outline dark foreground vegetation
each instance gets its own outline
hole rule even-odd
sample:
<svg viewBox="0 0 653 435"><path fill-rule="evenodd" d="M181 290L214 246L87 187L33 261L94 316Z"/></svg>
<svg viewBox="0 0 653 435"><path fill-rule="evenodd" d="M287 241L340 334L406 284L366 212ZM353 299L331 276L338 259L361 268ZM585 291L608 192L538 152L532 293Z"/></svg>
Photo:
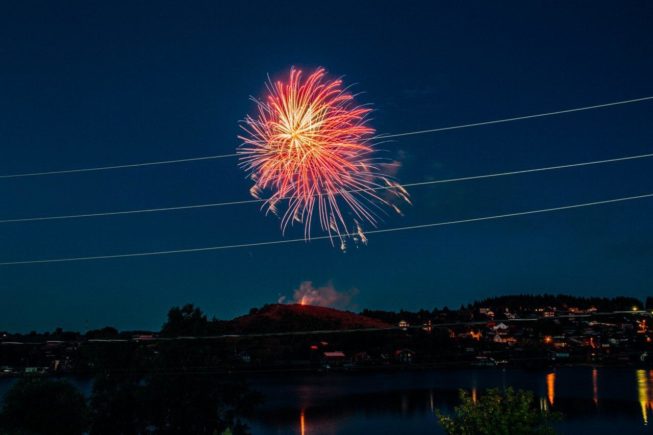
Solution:
<svg viewBox="0 0 653 435"><path fill-rule="evenodd" d="M68 382L46 377L22 377L6 395L0 416L0 433L4 435L75 435L85 433L104 435L134 434L171 435L194 434L244 434L249 433L243 419L250 415L260 400L259 396L248 389L243 381L231 376L198 371L197 366L203 358L200 354L180 348L162 350L148 372L131 371L123 369L129 366L131 356L118 353L106 357L110 363L99 370L95 380L91 397L87 401L78 390Z"/></svg>
<svg viewBox="0 0 653 435"><path fill-rule="evenodd" d="M461 403L454 410L453 416L436 411L440 425L448 435L551 435L555 433L552 423L560 419L560 414L540 409L535 406L533 393L521 390L514 391L511 387L504 390L490 389L478 398L461 389L460 394Z"/></svg>
<svg viewBox="0 0 653 435"><path fill-rule="evenodd" d="M70 382L45 378L25 378L17 382L7 395L0 411L0 433L6 435L80 435L85 433L96 434L197 434L228 435L248 433L248 429L240 420L241 416L250 415L258 398L240 387L235 388L211 381L209 376L173 377L167 379L157 378L135 384L133 380L100 378L96 381L92 396L88 401ZM475 392L460 391L460 404L450 413L435 410L440 425L448 435L547 435L555 433L552 423L562 418L559 413L536 407L530 391L507 389L489 389L477 397Z"/></svg>

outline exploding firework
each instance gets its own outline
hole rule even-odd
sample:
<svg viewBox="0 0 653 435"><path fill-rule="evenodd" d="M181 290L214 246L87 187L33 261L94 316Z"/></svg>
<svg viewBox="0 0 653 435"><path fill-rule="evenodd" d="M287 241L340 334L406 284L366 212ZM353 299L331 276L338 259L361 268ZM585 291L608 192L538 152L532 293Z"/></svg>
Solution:
<svg viewBox="0 0 653 435"><path fill-rule="evenodd" d="M337 237L343 250L347 236L365 244L366 240L362 227L363 223L377 226L378 214L390 208L400 213L395 200L409 201L407 193L402 187L381 172L373 143L374 129L368 125L369 108L356 105L354 98L342 85L342 80L329 80L323 67L304 78L300 70L291 67L288 81L268 81L266 95L263 100L255 100L258 112L253 116L247 116L241 126L245 133L238 138L243 141L238 150L241 165L254 183L249 192L256 198L266 197L263 208L280 216L282 233L293 223L303 224L305 239L310 239L312 221L317 213L320 227L330 238Z"/></svg>

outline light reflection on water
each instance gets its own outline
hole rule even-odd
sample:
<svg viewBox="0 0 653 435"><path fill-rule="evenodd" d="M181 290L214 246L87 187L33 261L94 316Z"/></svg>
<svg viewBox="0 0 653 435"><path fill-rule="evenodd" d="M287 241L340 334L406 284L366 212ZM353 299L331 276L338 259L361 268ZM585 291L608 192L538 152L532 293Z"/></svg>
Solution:
<svg viewBox="0 0 653 435"><path fill-rule="evenodd" d="M653 370L649 370L647 377L647 371L640 369L636 371L638 398L641 410L643 424L648 425L649 410L653 411Z"/></svg>
<svg viewBox="0 0 653 435"><path fill-rule="evenodd" d="M293 433L302 435L372 433L428 433L441 434L435 413L438 409L446 413L452 411L459 401L457 390L462 387L468 391L472 400L476 402L487 388L508 386L534 391L541 410L561 412L565 418L557 426L559 433L591 433L595 434L630 433L653 433L653 425L648 425L649 411L653 414L653 370L594 368L560 368L553 371L531 371L487 369L429 372L412 372L377 374L348 374L304 375L293 379L265 380L261 383L269 404L250 425L254 434ZM257 381L250 383L256 389Z"/></svg>
<svg viewBox="0 0 653 435"><path fill-rule="evenodd" d="M555 372L551 372L553 373L548 373L546 376L547 394L548 401L551 406L555 405L554 404L555 398Z"/></svg>
<svg viewBox="0 0 653 435"><path fill-rule="evenodd" d="M593 401L595 406L598 406L598 369L593 367L592 372L592 379L593 397Z"/></svg>
<svg viewBox="0 0 653 435"><path fill-rule="evenodd" d="M305 413L305 412L304 408L303 410L302 408L300 415L300 431L301 435L306 435Z"/></svg>
<svg viewBox="0 0 653 435"><path fill-rule="evenodd" d="M591 433L595 435L608 434L653 433L653 424L648 424L653 412L653 369L577 368L559 368L554 371L533 371L510 369L437 370L417 372L344 374L335 372L324 375L261 376L249 379L250 386L264 394L266 401L250 424L254 434L297 434L302 435L333 434L423 433L442 434L437 422L435 411L451 412L459 402L458 389L466 389L473 400L478 400L487 388L508 387L533 391L541 409L561 412L564 418L557 428L561 434ZM67 378L89 397L93 384L90 379ZM0 402L15 380L2 378L0 382Z"/></svg>

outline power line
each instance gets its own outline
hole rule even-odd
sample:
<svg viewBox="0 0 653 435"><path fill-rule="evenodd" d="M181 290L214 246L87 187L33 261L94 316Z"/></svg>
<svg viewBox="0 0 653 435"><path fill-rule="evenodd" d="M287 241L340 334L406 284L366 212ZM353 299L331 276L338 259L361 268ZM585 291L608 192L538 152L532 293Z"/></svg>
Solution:
<svg viewBox="0 0 653 435"><path fill-rule="evenodd" d="M558 115L589 110L597 109L621 105L646 101L653 99L653 96L649 96L640 98L613 102L596 105L562 110L537 114L514 117L468 124L409 132L377 136L376 138L392 138L431 133L482 126L531 119Z"/></svg>
<svg viewBox="0 0 653 435"><path fill-rule="evenodd" d="M141 167L182 163L225 158L235 157L239 154L232 154L218 155L199 157L160 161L148 162L98 167L73 169L65 170L41 172L37 172L17 174L0 175L0 179L5 179L29 177L66 174L110 170L132 168Z"/></svg>
<svg viewBox="0 0 653 435"><path fill-rule="evenodd" d="M249 204L254 203L259 203L265 201L260 199L250 199L252 200L231 201L227 202L199 204L180 206L167 207L143 209L128 210L109 212L86 213L82 214L49 216L24 218L8 219L0 220L0 224L13 223L20 223L40 221L59 220L108 216L113 216L137 214L163 212L185 210L207 208L235 205Z"/></svg>
<svg viewBox="0 0 653 435"><path fill-rule="evenodd" d="M326 334L342 334L376 332L395 332L407 330L418 330L423 328L425 324L416 324L403 327L391 325L384 327L377 327L350 329L310 330L261 333L241 333L198 336L175 336L169 337L157 336L140 339L135 337L129 338L107 339L86 339L85 343L144 343L162 341L199 341L259 338L281 336L317 335ZM560 319L589 318L591 317L610 316L617 314L644 316L651 317L653 315L646 311L614 311L610 312L596 312L589 314L574 314L558 315L550 317L501 319L506 323L522 323L545 322ZM460 326L472 326L487 325L488 321L464 321L440 323L431 323L432 328L448 328ZM21 342L21 344L40 345L46 344L48 342Z"/></svg>
<svg viewBox="0 0 653 435"><path fill-rule="evenodd" d="M418 324L403 327L395 326L348 329L312 330L289 331L262 333L240 333L215 335L155 336L144 338L134 336L127 338L84 339L83 344L113 344L118 343L123 344L127 343L144 344L155 342L196 341L233 340L282 336L290 336L336 334L368 333L379 332L395 332L407 330L418 330L423 328L425 324ZM503 323L523 323L546 322L558 319L570 319L620 315L630 315L652 317L653 315L646 311L606 311L583 314L574 314L558 315L549 317L502 319ZM431 328L447 328L463 326L472 326L487 325L488 321L459 321L458 322L432 323ZM39 346L45 345L49 341L4 341L5 345L16 345ZM212 368L209 366L188 367L194 369Z"/></svg>
<svg viewBox="0 0 653 435"><path fill-rule="evenodd" d="M47 259L4 262L0 262L0 266L7 266L54 263L86 261L166 255L188 253L195 253L233 249L277 245L304 242L304 238L295 238L297 239L278 240L262 242L256 242L195 248L156 251L122 254ZM438 227L466 223L495 220L507 218L589 207L649 198L653 197L653 193L639 195L563 206L488 216L425 224L367 231L366 234L380 234ZM320 240L329 239L331 236L317 236L311 240ZM356 236L348 233L342 236Z"/></svg>
<svg viewBox="0 0 653 435"><path fill-rule="evenodd" d="M610 107L653 100L653 96L649 96L633 99L623 100L607 103L542 113L467 124L393 134L379 134L372 139L385 139L439 132L497 124L564 114ZM10 174L0 175L0 179L8 179L30 177L56 175L123 169L152 166L161 165L166 165L191 162L226 158L237 157L237 153L228 154L204 156L171 160L147 162L107 166L83 168L63 170Z"/></svg>
<svg viewBox="0 0 653 435"><path fill-rule="evenodd" d="M177 206L154 208L77 214L7 219L0 220L0 224L72 219L126 215L175 211L208 208L259 203L265 202L265 199L252 199L245 200ZM653 153L592 161L513 171L437 180L410 183L402 185L405 188L417 187L431 185L486 179L499 177L564 169L587 166L620 162L653 157ZM368 191L385 190L393 188L388 186L381 186L376 188L351 190L346 193Z"/></svg>

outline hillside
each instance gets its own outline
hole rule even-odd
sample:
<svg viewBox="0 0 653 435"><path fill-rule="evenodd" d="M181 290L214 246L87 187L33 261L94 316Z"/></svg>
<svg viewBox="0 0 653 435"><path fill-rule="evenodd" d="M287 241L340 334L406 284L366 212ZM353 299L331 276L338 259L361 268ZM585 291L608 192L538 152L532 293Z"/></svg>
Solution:
<svg viewBox="0 0 653 435"><path fill-rule="evenodd" d="M382 321L350 312L330 308L306 305L292 304L271 304L254 311L248 315L235 318L230 323L229 328L235 333L258 333L315 330L359 329L368 328L385 328L392 326Z"/></svg>

